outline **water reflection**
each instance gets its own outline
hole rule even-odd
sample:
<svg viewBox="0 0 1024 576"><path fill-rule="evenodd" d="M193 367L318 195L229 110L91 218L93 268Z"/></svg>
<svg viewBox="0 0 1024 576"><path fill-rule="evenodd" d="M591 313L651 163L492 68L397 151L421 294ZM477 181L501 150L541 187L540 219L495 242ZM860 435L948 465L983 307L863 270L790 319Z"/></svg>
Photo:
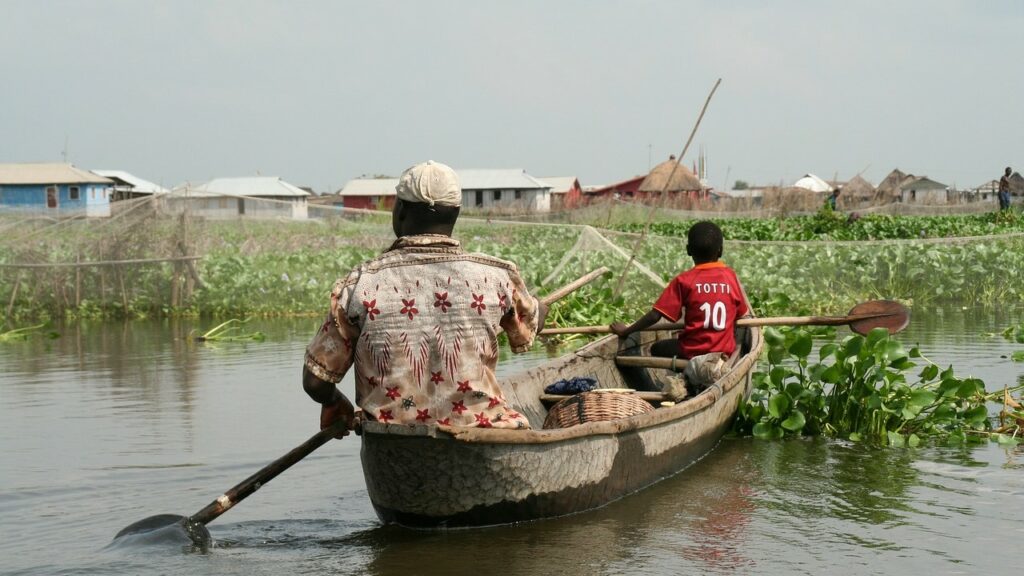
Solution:
<svg viewBox="0 0 1024 576"><path fill-rule="evenodd" d="M379 526L368 501L359 465L357 438L329 444L210 526L222 546L199 558L172 550L100 552L117 530L140 518L161 512L188 513L308 437L318 414L298 386L302 352L317 319L254 321L250 327L268 334L266 343L196 346L186 336L197 323L191 320L62 326L59 341L33 340L0 348L0 450L4 455L0 478L0 572L52 573L283 574L422 574L478 570L549 574L800 573L1002 572L1007 564L989 550L1015 546L1024 502L1024 447L1005 449L994 446L889 450L817 439L780 442L726 439L707 457L676 477L591 513L510 527L428 533ZM1007 358L1022 345L979 335L999 332L1020 316L1007 311L914 311L914 321L902 339L942 366L953 365L958 375L982 377L990 389L1024 381L1024 366ZM543 362L545 351L530 357L502 357L502 373Z"/></svg>

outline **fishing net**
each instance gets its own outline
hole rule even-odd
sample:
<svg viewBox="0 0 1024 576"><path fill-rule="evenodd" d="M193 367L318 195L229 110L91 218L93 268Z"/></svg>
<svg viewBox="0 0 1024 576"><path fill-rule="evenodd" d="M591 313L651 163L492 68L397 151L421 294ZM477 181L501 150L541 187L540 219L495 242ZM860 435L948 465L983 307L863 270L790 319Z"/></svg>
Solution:
<svg viewBox="0 0 1024 576"><path fill-rule="evenodd" d="M118 316L134 317L171 314L264 315L323 313L331 284L354 266L386 249L394 238L388 211L346 209L336 205L229 196L180 203L159 195L112 203L109 218L0 213L0 302L7 318ZM737 271L759 313L840 311L863 299L882 297L914 302L1002 302L1024 298L1024 241L1019 234L993 236L869 242L726 242L724 260ZM617 277L595 283L571 297L553 313L559 325L593 323L594 318L627 320L647 310L669 278L691 266L684 237L614 231L607 228L626 222L644 223L652 208L616 201L577 209L515 219L466 211L454 232L468 250L482 252L515 262L532 291L543 294L599 266L608 266ZM693 220L711 215L707 212L655 207L658 220Z"/></svg>

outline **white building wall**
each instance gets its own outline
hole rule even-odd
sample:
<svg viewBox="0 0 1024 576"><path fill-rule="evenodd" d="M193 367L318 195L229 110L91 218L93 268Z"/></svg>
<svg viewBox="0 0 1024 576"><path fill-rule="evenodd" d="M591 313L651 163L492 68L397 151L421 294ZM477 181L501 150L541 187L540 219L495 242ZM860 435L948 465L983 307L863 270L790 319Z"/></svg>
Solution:
<svg viewBox="0 0 1024 576"><path fill-rule="evenodd" d="M462 204L465 208L486 210L491 209L515 209L533 212L546 212L551 210L551 195L549 189L533 189L525 190L503 189L487 189L483 190L463 190ZM478 194L482 203L477 204Z"/></svg>
<svg viewBox="0 0 1024 576"><path fill-rule="evenodd" d="M263 200L251 198L241 198L226 196L219 197L198 197L185 200L181 198L172 199L170 204L173 210L178 211L182 210L187 200L189 209L193 215L213 220L233 219L242 217L276 219L280 218L301 219L308 219L308 204L305 198L297 198L291 201L273 200Z"/></svg>

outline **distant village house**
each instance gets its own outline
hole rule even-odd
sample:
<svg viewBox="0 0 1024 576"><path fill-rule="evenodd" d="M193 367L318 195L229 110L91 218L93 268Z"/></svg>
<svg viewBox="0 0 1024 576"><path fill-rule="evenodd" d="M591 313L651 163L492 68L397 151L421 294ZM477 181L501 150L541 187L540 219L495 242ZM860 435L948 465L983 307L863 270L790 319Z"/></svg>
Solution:
<svg viewBox="0 0 1024 576"><path fill-rule="evenodd" d="M379 210L391 210L396 196L396 188L399 178L357 178L348 181L338 193L341 197L343 207L354 209Z"/></svg>
<svg viewBox="0 0 1024 576"><path fill-rule="evenodd" d="M0 208L6 211L39 212L56 215L71 215L84 214L90 217L105 217L110 215L110 189L115 182L109 179L65 163L13 163L0 165Z"/></svg>
<svg viewBox="0 0 1024 576"><path fill-rule="evenodd" d="M308 199L311 195L308 191L287 182L278 177L248 177L219 178L195 186L184 184L174 188L168 198L171 206L178 211L186 207L195 214L210 219L226 219L242 217L307 219L308 215Z"/></svg>
<svg viewBox="0 0 1024 576"><path fill-rule="evenodd" d="M551 200L551 206L552 210L572 209L579 206L583 202L582 193L582 187L576 176L564 176L562 177L541 177L537 179L550 186Z"/></svg>
<svg viewBox="0 0 1024 576"><path fill-rule="evenodd" d="M127 172L118 170L92 170L90 172L113 181L110 190L110 199L114 202L118 201L151 197L156 194L164 194L170 191L152 182L145 180Z"/></svg>
<svg viewBox="0 0 1024 576"><path fill-rule="evenodd" d="M552 209L552 184L531 176L521 169L456 169L463 190L462 209L472 209L484 211L499 210L530 212L546 212ZM366 209L389 209L393 206L398 179L372 178L358 178L349 181L339 192L344 207ZM578 181L572 176L573 183L566 187L559 202L576 202L581 190ZM559 181L558 185L562 186L562 179L551 179Z"/></svg>

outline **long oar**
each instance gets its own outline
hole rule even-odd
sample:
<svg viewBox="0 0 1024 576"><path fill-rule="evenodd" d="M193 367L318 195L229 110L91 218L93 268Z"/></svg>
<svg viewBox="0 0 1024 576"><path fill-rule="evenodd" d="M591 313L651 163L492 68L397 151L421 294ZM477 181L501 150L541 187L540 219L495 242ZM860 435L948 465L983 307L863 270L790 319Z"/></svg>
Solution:
<svg viewBox="0 0 1024 576"><path fill-rule="evenodd" d="M858 304L845 316L814 316L751 318L737 320L736 324L740 326L848 325L855 332L864 335L876 328L886 328L891 335L901 331L909 324L910 314L909 310L898 302L887 300L875 300ZM610 326L599 326L567 327L542 329L540 335L573 334L604 334L611 333ZM667 330L680 330L686 326L682 323L661 323L647 328L646 331Z"/></svg>
<svg viewBox="0 0 1024 576"><path fill-rule="evenodd" d="M205 525L214 520L283 472L325 444L337 434L343 424L339 422L319 432L280 458L274 461L233 487L191 516L168 514L155 515L136 522L119 531L114 538L114 542L129 542L152 543L173 541L180 542L187 540L200 547L207 547L212 540ZM541 299L544 304L550 304L608 272L607 268L601 267L558 289Z"/></svg>
<svg viewBox="0 0 1024 576"><path fill-rule="evenodd" d="M564 286L552 292L539 300L547 306L562 298L570 293L587 284L599 277L611 271L606 267L602 266L586 274Z"/></svg>
<svg viewBox="0 0 1024 576"><path fill-rule="evenodd" d="M205 526L274 478L332 439L342 429L343 423L339 422L318 432L300 445L255 473L230 489L194 514L188 517L170 514L163 514L149 517L134 523L119 531L115 536L115 541L130 537L146 543L167 541L183 533L193 544L203 547L208 546L211 540L209 533Z"/></svg>

